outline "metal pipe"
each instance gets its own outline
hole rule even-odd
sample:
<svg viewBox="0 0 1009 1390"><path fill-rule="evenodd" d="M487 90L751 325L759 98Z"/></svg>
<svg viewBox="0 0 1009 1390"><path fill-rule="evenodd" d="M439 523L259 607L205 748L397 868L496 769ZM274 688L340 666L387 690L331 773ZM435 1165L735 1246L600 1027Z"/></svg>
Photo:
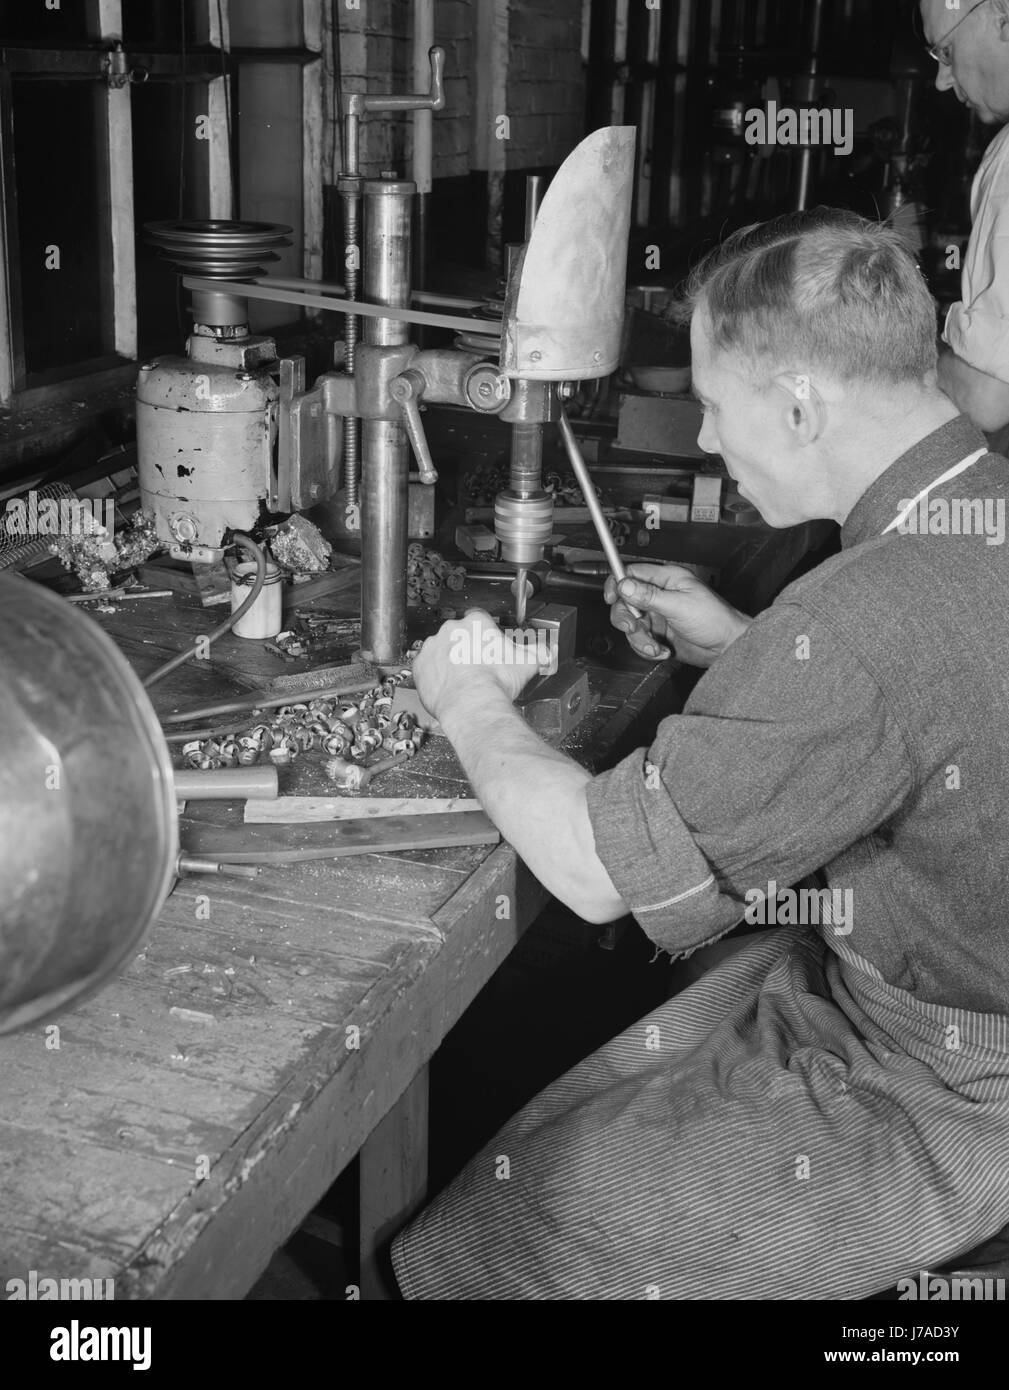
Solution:
<svg viewBox="0 0 1009 1390"><path fill-rule="evenodd" d="M808 71L800 81L800 100L810 106L816 99L816 85L819 72L819 52L821 44L824 0L813 0L810 33L810 58ZM811 143L803 148L800 159L799 184L797 196L797 211L804 211L808 208L811 190L814 152Z"/></svg>
<svg viewBox="0 0 1009 1390"><path fill-rule="evenodd" d="M417 188L415 283L422 288L427 285L429 268L429 240L428 233L430 202L433 184L433 111L429 108L417 108L412 115L413 144L412 157L412 176ZM414 91L421 92L429 81L430 65L429 50L434 46L434 0L414 0L413 47Z"/></svg>
<svg viewBox="0 0 1009 1390"><path fill-rule="evenodd" d="M406 645L406 553L408 537L408 445L403 427L391 421L363 421L363 462L361 504L362 540L362 613L361 642L364 659L379 664L400 662Z"/></svg>
<svg viewBox="0 0 1009 1390"><path fill-rule="evenodd" d="M406 557L408 522L408 485L409 447L406 432L400 423L384 420L363 421L363 461L361 511L362 543L362 653L377 664L400 661L406 646ZM373 304L401 309L410 306L411 213L415 184L388 177L364 184L365 233L364 296ZM366 344L380 346L401 346L409 341L409 328L402 318L368 317L364 329Z"/></svg>

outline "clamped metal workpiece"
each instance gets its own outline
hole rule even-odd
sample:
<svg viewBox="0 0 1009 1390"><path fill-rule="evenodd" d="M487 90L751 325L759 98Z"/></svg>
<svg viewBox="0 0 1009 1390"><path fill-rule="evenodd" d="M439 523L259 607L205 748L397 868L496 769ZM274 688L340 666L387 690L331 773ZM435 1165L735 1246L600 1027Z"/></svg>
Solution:
<svg viewBox="0 0 1009 1390"><path fill-rule="evenodd" d="M592 706L588 675L575 661L577 626L577 609L555 604L541 604L529 609L525 626L545 635L556 669L537 677L528 684L516 703L530 727L547 739L558 741L566 737L589 712Z"/></svg>

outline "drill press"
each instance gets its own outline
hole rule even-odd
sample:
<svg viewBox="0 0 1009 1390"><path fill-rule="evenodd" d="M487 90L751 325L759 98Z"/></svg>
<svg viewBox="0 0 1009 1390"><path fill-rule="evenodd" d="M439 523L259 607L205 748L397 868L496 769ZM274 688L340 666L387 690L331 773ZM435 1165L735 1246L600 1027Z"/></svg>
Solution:
<svg viewBox="0 0 1009 1390"><path fill-rule="evenodd" d="M510 398L501 415L513 427L509 486L496 500L495 525L503 560L516 566L516 622L525 623L527 597L526 570L542 561L553 530L553 499L542 487L542 463L545 426L561 422L566 383L609 376L618 367L623 326L635 132L631 126L601 129L583 141L561 167L538 208L532 198L527 209L526 240L509 273L500 364L504 378L512 382Z"/></svg>
<svg viewBox="0 0 1009 1390"><path fill-rule="evenodd" d="M410 212L415 186L388 171L379 179L361 179L357 165L359 121L368 112L441 105L442 51L431 50L432 90L427 94L350 98L346 112L348 168L339 185L346 212L348 285L264 277L261 266L288 229L261 224L205 223L158 224L148 234L183 275L183 286L192 293L195 325L186 356L145 364L137 390L141 499L156 512L159 535L179 550L218 546L227 530L249 530L261 514L306 509L336 494L343 473L349 527L358 521L362 548L362 652L380 666L401 663L406 647L406 561L409 453L412 448L424 484L438 479L423 428L421 404L446 403L500 416L512 426L511 478L496 507L496 527L504 558L518 570L517 617L525 621L525 569L541 561L552 533L553 503L541 484L544 428L561 419L563 383L606 376L617 368L622 334L634 151L634 128L614 127L593 132L565 161L548 190L509 275L498 364L480 350L422 349L409 341L410 323L446 328L468 337L488 321L427 310L429 303L472 311L476 302L410 291ZM347 326L341 369L325 373L306 390L303 358L278 359L272 340L248 334L246 303L255 298L343 313ZM359 268L364 299L355 299ZM363 224L363 247L353 241Z"/></svg>

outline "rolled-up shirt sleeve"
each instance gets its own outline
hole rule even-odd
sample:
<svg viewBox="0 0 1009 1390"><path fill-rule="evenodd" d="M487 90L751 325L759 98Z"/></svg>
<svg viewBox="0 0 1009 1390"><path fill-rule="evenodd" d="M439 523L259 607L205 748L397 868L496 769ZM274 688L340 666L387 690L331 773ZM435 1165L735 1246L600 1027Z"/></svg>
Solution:
<svg viewBox="0 0 1009 1390"><path fill-rule="evenodd" d="M943 337L956 355L969 365L1004 382L1009 382L1009 139L1003 131L992 144L978 173L972 196L972 231L962 268L961 301L953 305L947 314Z"/></svg>
<svg viewBox="0 0 1009 1390"><path fill-rule="evenodd" d="M719 937L741 920L749 892L766 893L772 881L786 887L825 865L892 815L914 787L915 769L900 723L874 677L826 623L797 603L778 603L724 654L698 684L683 714L663 720L651 749L641 749L589 784L588 803L597 853L630 911L657 945L680 956Z"/></svg>

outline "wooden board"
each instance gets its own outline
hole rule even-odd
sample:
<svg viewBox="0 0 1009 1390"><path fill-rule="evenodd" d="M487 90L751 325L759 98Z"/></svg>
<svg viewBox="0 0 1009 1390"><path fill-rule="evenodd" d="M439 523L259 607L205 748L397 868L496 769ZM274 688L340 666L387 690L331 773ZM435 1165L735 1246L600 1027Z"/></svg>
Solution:
<svg viewBox="0 0 1009 1390"><path fill-rule="evenodd" d="M234 863L256 863L266 856L276 863L405 850L420 850L469 845L489 845L498 843L501 835L482 811L422 817L389 817L379 821L348 821L325 825L275 825L220 829L191 826L183 831L184 852L201 857Z"/></svg>
<svg viewBox="0 0 1009 1390"><path fill-rule="evenodd" d="M289 796L271 800L250 798L245 804L244 820L246 824L294 824L379 819L391 817L425 816L469 813L483 811L480 802L473 798L405 797L303 797Z"/></svg>

